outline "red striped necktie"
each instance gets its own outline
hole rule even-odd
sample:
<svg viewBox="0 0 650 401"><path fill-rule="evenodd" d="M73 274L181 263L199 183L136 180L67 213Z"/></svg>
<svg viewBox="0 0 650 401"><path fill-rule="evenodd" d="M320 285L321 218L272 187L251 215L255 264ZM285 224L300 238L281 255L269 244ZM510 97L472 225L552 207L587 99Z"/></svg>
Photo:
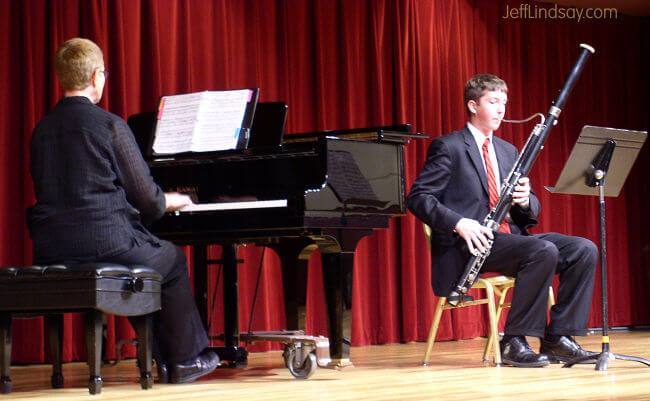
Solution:
<svg viewBox="0 0 650 401"><path fill-rule="evenodd" d="M489 153L489 148L490 138L486 138L486 139L482 147L483 157L484 158L487 176L489 193L489 205L492 209L497 202L499 197L499 193L497 189L496 183L495 176ZM504 222L499 228L498 232L508 233L512 233L507 222Z"/></svg>

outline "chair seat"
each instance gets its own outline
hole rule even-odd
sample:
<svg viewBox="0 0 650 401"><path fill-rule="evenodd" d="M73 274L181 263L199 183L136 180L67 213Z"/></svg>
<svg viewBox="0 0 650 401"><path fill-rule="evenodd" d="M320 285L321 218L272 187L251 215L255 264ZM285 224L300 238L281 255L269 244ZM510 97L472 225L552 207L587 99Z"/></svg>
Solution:
<svg viewBox="0 0 650 401"><path fill-rule="evenodd" d="M505 285L514 286L515 278L502 275L498 275L500 276L482 277L472 288L485 288L485 280L493 286L507 286Z"/></svg>

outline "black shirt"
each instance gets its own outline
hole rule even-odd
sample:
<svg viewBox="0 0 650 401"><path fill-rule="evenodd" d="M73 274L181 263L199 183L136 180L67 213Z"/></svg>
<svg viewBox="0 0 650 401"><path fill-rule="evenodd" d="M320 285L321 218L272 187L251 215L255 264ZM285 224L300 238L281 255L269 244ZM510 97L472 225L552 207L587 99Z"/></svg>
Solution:
<svg viewBox="0 0 650 401"><path fill-rule="evenodd" d="M28 213L28 224L33 241L34 263L41 264L99 260L125 252L143 241L158 243L157 239L143 225L142 221L149 222L161 217L165 208L165 199L162 191L154 182L137 146L133 134L123 119L100 108L84 97L65 97L59 101L51 113L41 120L34 129L30 145L31 159L30 169L34 184L36 203Z"/></svg>

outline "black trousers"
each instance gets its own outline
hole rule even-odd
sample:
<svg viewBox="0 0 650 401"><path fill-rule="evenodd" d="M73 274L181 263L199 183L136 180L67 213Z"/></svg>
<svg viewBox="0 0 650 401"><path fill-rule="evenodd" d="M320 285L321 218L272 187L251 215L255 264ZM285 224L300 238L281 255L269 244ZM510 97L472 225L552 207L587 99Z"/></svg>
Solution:
<svg viewBox="0 0 650 401"><path fill-rule="evenodd" d="M594 278L598 257L598 248L590 241L583 238L554 233L537 234L529 236L496 233L491 252L482 268L482 272L498 272L516 278L511 307L507 317L504 333L508 335L518 335L542 337L545 333L557 335L585 335L591 306ZM555 304L550 311L550 321L547 325L547 310L548 290L555 274L559 274L560 282Z"/></svg>
<svg viewBox="0 0 650 401"><path fill-rule="evenodd" d="M159 245L145 242L124 253L111 258L105 261L127 265L142 265L157 270L163 277L161 293L162 309L154 315L154 358L169 363L179 363L195 357L207 346L209 341L192 294L189 279L187 261L185 255L178 247L167 241L159 240Z"/></svg>

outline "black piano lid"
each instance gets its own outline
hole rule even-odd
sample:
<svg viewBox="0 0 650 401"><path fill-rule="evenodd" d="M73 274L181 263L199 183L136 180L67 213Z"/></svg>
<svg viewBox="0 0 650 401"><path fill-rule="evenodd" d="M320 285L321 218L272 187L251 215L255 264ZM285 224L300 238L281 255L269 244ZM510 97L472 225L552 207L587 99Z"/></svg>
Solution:
<svg viewBox="0 0 650 401"><path fill-rule="evenodd" d="M332 137L344 139L373 140L380 142L390 142L405 143L409 142L409 138L418 139L424 138L428 139L428 135L412 132L411 124L401 124L389 126L380 126L360 128L335 130L330 130L315 132L290 134L286 136L284 141L288 143L293 142L299 142L306 141L320 137Z"/></svg>

